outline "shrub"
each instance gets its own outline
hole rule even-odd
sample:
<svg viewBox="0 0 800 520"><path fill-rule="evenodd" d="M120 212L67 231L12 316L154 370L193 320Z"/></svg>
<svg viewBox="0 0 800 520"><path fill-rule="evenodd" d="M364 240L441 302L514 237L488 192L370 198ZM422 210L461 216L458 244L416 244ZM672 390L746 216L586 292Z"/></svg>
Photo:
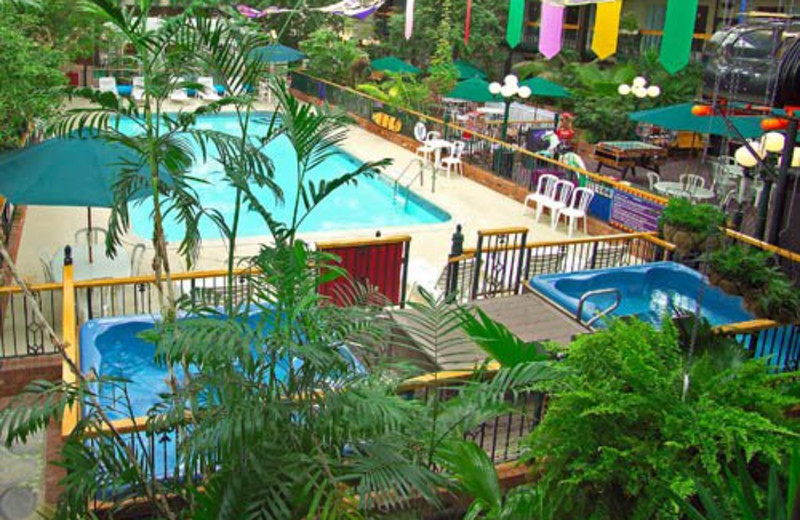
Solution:
<svg viewBox="0 0 800 520"><path fill-rule="evenodd" d="M789 447L789 441L797 438L795 421L785 418L784 409L794 402L780 376L772 375L763 361L727 356L730 361L722 367L715 353L720 349L696 349L692 362L681 350L679 336L671 322L659 330L637 320L615 322L608 330L581 337L573 343L562 367L565 377L545 387L552 396L546 416L527 441L530 449L528 460L542 470L537 489L558 507L553 518L629 519L678 518L671 496L692 497L700 484L706 485L718 479L733 462L741 446L753 465L780 460Z"/></svg>
<svg viewBox="0 0 800 520"><path fill-rule="evenodd" d="M718 227L724 224L725 220L725 216L719 209L712 205L708 204L696 204L686 199L678 198L672 198L664 209L660 218L660 226L666 226L668 225L680 230L708 235L716 232Z"/></svg>
<svg viewBox="0 0 800 520"><path fill-rule="evenodd" d="M782 275L770 278L765 288L756 298L752 309L758 317L774 320L778 322L788 324L800 321L800 290L794 286L790 280Z"/></svg>
<svg viewBox="0 0 800 520"><path fill-rule="evenodd" d="M743 295L747 294L754 290L762 290L771 278L782 275L776 268L769 265L773 253L742 245L733 245L713 251L707 255L711 271L710 277L713 283L720 285L727 292L734 294Z"/></svg>

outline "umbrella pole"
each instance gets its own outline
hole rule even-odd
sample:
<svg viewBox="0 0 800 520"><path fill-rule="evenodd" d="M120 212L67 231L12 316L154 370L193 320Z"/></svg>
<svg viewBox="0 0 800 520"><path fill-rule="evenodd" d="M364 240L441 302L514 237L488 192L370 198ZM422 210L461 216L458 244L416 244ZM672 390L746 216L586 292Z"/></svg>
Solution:
<svg viewBox="0 0 800 520"><path fill-rule="evenodd" d="M92 213L91 206L87 206L87 212L88 230L87 234L88 250L88 258L90 265L93 261L92 240Z"/></svg>

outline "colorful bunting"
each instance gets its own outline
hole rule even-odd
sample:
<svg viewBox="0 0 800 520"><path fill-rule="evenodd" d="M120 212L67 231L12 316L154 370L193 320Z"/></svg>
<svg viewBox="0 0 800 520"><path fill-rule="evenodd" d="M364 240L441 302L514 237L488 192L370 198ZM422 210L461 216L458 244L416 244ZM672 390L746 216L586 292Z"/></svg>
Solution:
<svg viewBox="0 0 800 520"><path fill-rule="evenodd" d="M413 33L414 17L414 0L406 0L405 25L405 30L404 35L406 40L410 39Z"/></svg>
<svg viewBox="0 0 800 520"><path fill-rule="evenodd" d="M671 75L687 67L689 61L699 0L669 0L667 6L662 40L659 61Z"/></svg>
<svg viewBox="0 0 800 520"><path fill-rule="evenodd" d="M596 9L594 27L594 32L591 47L592 51L596 54L599 59L604 59L616 53L618 42L621 10L622 6L622 0L616 0L611 2L597 4Z"/></svg>
<svg viewBox="0 0 800 520"><path fill-rule="evenodd" d="M471 20L472 0L467 0L464 33L464 37L463 39L464 45L467 45L470 37L471 27Z"/></svg>
<svg viewBox="0 0 800 520"><path fill-rule="evenodd" d="M539 32L539 50L547 59L551 59L560 52L562 44L562 38L563 24L565 8L561 6L553 5L543 1Z"/></svg>
<svg viewBox="0 0 800 520"><path fill-rule="evenodd" d="M509 5L509 9L507 29L506 40L508 44L512 49L519 45L522 39L523 27L525 12L525 0L510 0Z"/></svg>

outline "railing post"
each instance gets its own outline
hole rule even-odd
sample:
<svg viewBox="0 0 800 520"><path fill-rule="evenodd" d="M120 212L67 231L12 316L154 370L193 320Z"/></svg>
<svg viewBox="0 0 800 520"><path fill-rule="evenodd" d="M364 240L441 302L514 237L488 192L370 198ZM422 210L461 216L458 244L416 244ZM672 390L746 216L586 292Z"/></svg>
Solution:
<svg viewBox="0 0 800 520"><path fill-rule="evenodd" d="M62 338L66 348L65 354L74 362L76 366L80 367L79 349L77 343L75 305L75 294L73 264L70 246L66 246L65 250L62 283ZM77 402L65 410L62 422L62 436L68 436L76 426L80 416L80 406ZM62 378L65 384L74 384L77 380L77 376L65 359L62 363Z"/></svg>
<svg viewBox="0 0 800 520"><path fill-rule="evenodd" d="M483 235L478 232L478 238L473 269L473 276L471 294L471 300L475 300L477 296L479 283L482 255Z"/></svg>
<svg viewBox="0 0 800 520"><path fill-rule="evenodd" d="M445 291L445 297L446 301L451 303L455 300L457 292L459 268L460 262L449 262L447 268L447 281ZM464 237L462 231L462 225L458 224L451 238L451 250L448 258L450 259L463 255L463 249Z"/></svg>
<svg viewBox="0 0 800 520"><path fill-rule="evenodd" d="M517 264L515 286L514 290L514 294L516 295L520 294L522 274L524 266L525 261L524 257L526 252L526 245L527 233L521 235L521 239L519 247L519 255L517 258Z"/></svg>

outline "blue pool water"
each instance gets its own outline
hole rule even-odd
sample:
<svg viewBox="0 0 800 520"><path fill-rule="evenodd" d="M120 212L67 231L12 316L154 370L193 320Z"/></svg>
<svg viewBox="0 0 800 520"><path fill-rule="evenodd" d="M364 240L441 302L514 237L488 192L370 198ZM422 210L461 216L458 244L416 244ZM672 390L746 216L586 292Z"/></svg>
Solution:
<svg viewBox="0 0 800 520"><path fill-rule="evenodd" d="M121 317L94 319L82 325L80 333L80 361L82 372L87 373L93 369L99 376L116 376L130 381L126 386L132 410L135 416L145 416L150 408L158 402L158 395L169 390L167 382L168 372L166 367L154 361L155 345L137 337L141 332L153 328L154 318L148 315ZM103 385L99 390L100 396L105 402L123 404L121 391L112 385ZM340 351L356 373L363 373L364 368L348 348L343 346ZM276 378L283 380L289 367L287 359L279 362L276 368ZM109 414L114 419L130 416L123 409ZM249 319L253 325L261 316L257 314L252 314ZM299 366L302 362L295 358L294 367ZM176 369L176 376L181 378L181 370Z"/></svg>
<svg viewBox="0 0 800 520"><path fill-rule="evenodd" d="M377 230L389 227L441 223L449 220L451 215L417 195L411 194L408 205L404 200L393 201L393 186L388 179L378 176L371 179L364 177L357 184L340 188L319 206L303 224L300 229L307 232L352 229L366 229ZM221 211L228 223L232 222L235 190L225 182L221 164L211 156L204 163L198 149L196 149L197 162L189 175L202 180L193 184L204 207ZM296 175L297 157L287 138L281 137L265 148L265 152L274 162L276 183L284 190L284 201L292 201L296 192ZM344 172L351 171L361 163L343 151L334 155L312 171L310 178L315 181L331 179ZM152 235L152 200L146 199L130 206L134 233L147 238ZM241 135L234 115L218 114L200 117L197 124L198 128L213 129L233 135ZM267 236L269 232L258 215L247 210L240 221L239 237ZM290 204L279 204L267 189L260 189L260 202L274 211L274 217L281 222L290 222L293 208ZM265 134L268 124L267 113L253 119L249 133L254 139ZM183 237L182 228L172 219L168 217L165 229L168 241L180 241ZM203 239L220 239L217 227L205 217L199 227ZM119 124L122 131L131 134L137 129L131 121L123 121Z"/></svg>
<svg viewBox="0 0 800 520"><path fill-rule="evenodd" d="M658 326L666 315L671 315L677 310L695 312L698 298L702 291L700 314L713 325L720 325L751 320L753 316L744 308L741 298L729 295L717 288L709 285L701 273L675 262L658 262L638 266L622 267L562 274L538 275L530 281L532 287L574 315L577 311L580 298L587 292L612 288L618 289L622 295L620 305L611 316L634 316ZM616 297L609 293L590 297L582 310L582 320L587 320L613 303Z"/></svg>

